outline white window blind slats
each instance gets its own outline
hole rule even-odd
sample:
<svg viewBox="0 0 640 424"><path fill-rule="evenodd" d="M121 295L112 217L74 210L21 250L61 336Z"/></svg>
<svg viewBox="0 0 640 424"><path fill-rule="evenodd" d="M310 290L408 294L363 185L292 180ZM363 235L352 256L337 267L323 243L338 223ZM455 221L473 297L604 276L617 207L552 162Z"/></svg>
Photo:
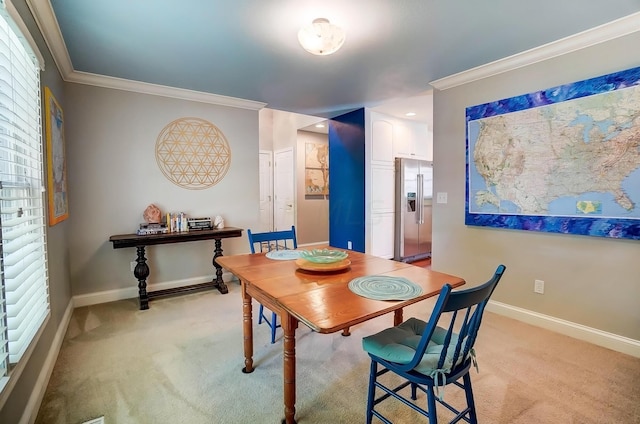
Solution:
<svg viewBox="0 0 640 424"><path fill-rule="evenodd" d="M44 187L31 187L34 185L38 186L42 183L39 181L33 181L33 178L28 177L20 178L11 174L0 172L0 201L2 205L2 220L11 220L12 226L22 224L30 220L36 222L39 218L39 213L36 214L32 213L42 206L42 202L41 198L44 192ZM23 181L19 183L10 179L22 179ZM0 153L0 160L4 159ZM26 213L29 211L33 212L30 214ZM0 169L2 164L0 161Z"/></svg>
<svg viewBox="0 0 640 424"><path fill-rule="evenodd" d="M28 286L20 296L15 296L18 300L15 304L17 308L11 308L7 313L7 324L9 331L9 341L17 340L20 336L24 329L28 327L30 323L25 318L39 315L38 311L33 306L40 305L46 300L46 290L34 284ZM7 293L6 301L10 303L11 293ZM19 311L17 307L20 307Z"/></svg>
<svg viewBox="0 0 640 424"><path fill-rule="evenodd" d="M32 136L33 128L30 128L28 122L22 122L19 118L15 116L15 112L8 109L0 102L0 126L3 128L2 133L9 135L17 141L24 143L24 147L33 149L37 147L37 144L29 145L28 141ZM32 113L35 111L26 111L22 111L23 114Z"/></svg>
<svg viewBox="0 0 640 424"><path fill-rule="evenodd" d="M19 250L23 246L37 240L41 241L42 236L40 233L40 228L42 227L42 223L30 223L31 219L24 220L20 218L3 220L3 228L8 228L2 236L3 242L3 249L5 256L5 262L7 256ZM11 223L16 223L17 225L11 228ZM20 225L21 221L25 223L25 225Z"/></svg>
<svg viewBox="0 0 640 424"><path fill-rule="evenodd" d="M42 252L38 252L18 266L11 267L11 272L14 273L13 268L17 268L15 275L11 275L7 272L5 275L5 298L10 305L13 303L19 305L19 297L26 295L31 286L34 285L36 279L41 278L44 272L44 263L37 258L42 256ZM9 316L12 316L12 308L8 310Z"/></svg>
<svg viewBox="0 0 640 424"><path fill-rule="evenodd" d="M32 237L32 242L20 247L21 248L9 254L5 253L4 255L6 272L5 273L5 280L16 280L21 281L20 275L23 274L25 269L29 269L32 263L36 263L40 264L44 251L42 247L42 239L33 235L28 235ZM11 287L8 282L5 287Z"/></svg>
<svg viewBox="0 0 640 424"><path fill-rule="evenodd" d="M21 166L19 169L3 169L0 174L5 185L9 184L18 180L22 180L24 185L33 186L40 181L35 177L29 176L38 170L37 164L31 164L30 156L23 154L17 154L12 157L8 154L7 148L0 147L0 158L7 160L12 159Z"/></svg>
<svg viewBox="0 0 640 424"><path fill-rule="evenodd" d="M11 363L17 363L28 347L30 342L38 331L40 327L44 322L47 316L47 302L44 296L33 300L28 307L33 308L31 313L21 317L20 327L12 331L12 318L8 316L9 330L9 359Z"/></svg>
<svg viewBox="0 0 640 424"><path fill-rule="evenodd" d="M44 262L39 258L43 256L42 249L38 249L27 256L20 262L11 267L5 266L7 270L5 273L5 298L11 302L10 295L15 292L20 293L20 286L29 285L35 277L40 277L44 267ZM27 286L21 289L26 290Z"/></svg>
<svg viewBox="0 0 640 424"><path fill-rule="evenodd" d="M46 294L46 290L36 284L30 284L13 293L11 292L6 292L6 300L9 305L13 299L15 307L11 307L7 312L7 324L11 341L12 338L11 330L19 332L28 325L28 321L24 319L30 316L37 315L36 311L30 309L34 305L42 303ZM17 337L12 337L15 339L20 336L18 333Z"/></svg>

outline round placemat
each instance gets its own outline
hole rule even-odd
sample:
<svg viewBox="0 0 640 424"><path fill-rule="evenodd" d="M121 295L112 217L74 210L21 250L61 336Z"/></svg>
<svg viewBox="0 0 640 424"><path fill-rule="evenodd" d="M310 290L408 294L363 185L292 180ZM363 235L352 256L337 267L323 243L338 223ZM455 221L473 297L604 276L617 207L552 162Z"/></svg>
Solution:
<svg viewBox="0 0 640 424"><path fill-rule="evenodd" d="M267 252L265 256L270 259L277 260L292 260L300 258L300 251L294 250L273 250L268 252Z"/></svg>
<svg viewBox="0 0 640 424"><path fill-rule="evenodd" d="M386 276L378 275L374 275L355 278L349 282L349 289L356 294L370 299L379 300L407 300L412 299L422 294L422 288L416 284L403 277Z"/></svg>

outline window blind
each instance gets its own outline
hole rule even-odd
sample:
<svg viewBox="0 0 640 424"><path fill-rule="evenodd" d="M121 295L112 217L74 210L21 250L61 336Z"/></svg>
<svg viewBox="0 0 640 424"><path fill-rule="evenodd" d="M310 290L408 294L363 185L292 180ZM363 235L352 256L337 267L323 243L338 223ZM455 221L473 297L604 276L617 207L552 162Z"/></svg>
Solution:
<svg viewBox="0 0 640 424"><path fill-rule="evenodd" d="M48 277L46 256L44 182L40 103L40 87L38 63L30 49L21 41L22 35L17 32L10 19L3 10L0 14L0 224L2 240L0 246L0 376L7 375L10 365L18 362L44 322L49 312Z"/></svg>

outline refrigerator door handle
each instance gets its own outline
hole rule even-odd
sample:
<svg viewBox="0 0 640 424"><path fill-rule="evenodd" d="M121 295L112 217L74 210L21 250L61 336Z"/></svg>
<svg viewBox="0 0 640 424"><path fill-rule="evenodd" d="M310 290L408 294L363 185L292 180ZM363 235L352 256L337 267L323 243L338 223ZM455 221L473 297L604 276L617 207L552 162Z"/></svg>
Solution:
<svg viewBox="0 0 640 424"><path fill-rule="evenodd" d="M423 174L417 174L417 194L416 205L418 212L417 216L418 224L424 224L424 195L423 197L424 192L423 181L424 183L424 178Z"/></svg>

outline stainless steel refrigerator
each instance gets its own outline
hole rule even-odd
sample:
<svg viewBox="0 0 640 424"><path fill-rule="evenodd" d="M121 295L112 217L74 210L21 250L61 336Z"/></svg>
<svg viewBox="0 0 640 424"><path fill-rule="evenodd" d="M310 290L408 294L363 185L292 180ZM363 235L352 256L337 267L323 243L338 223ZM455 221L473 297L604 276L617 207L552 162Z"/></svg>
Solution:
<svg viewBox="0 0 640 424"><path fill-rule="evenodd" d="M410 262L431 257L432 225L433 162L413 159L395 158L396 183L395 190L395 240L394 259L399 261Z"/></svg>

